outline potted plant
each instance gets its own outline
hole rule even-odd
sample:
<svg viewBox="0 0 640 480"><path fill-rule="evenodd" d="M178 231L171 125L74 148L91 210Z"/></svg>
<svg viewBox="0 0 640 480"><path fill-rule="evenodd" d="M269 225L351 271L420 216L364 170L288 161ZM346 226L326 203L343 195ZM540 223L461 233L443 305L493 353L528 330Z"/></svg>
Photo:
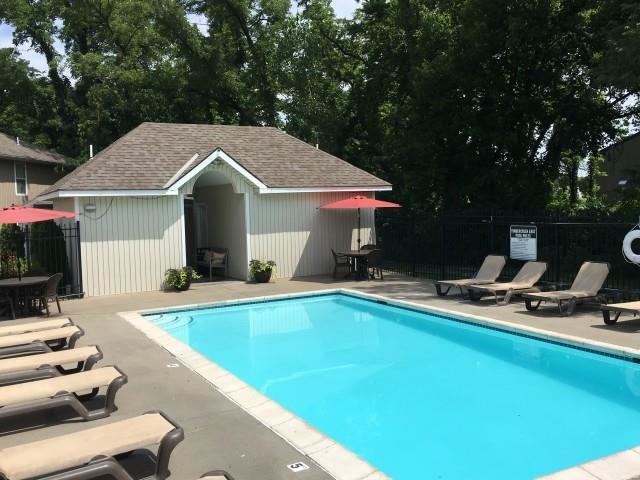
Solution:
<svg viewBox="0 0 640 480"><path fill-rule="evenodd" d="M250 276L258 283L268 283L274 270L276 265L274 261L271 260L267 261L263 261L254 259L249 262L250 272Z"/></svg>
<svg viewBox="0 0 640 480"><path fill-rule="evenodd" d="M193 280L201 278L201 277L191 266L186 266L179 269L168 269L165 273L164 285L165 289L180 291L184 291L188 290Z"/></svg>

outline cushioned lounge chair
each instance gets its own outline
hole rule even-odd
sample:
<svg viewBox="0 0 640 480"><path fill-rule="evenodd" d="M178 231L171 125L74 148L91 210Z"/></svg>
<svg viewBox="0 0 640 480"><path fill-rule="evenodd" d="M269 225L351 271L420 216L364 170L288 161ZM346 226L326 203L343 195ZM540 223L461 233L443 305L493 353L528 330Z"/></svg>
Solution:
<svg viewBox="0 0 640 480"><path fill-rule="evenodd" d="M0 359L0 385L40 378L45 378L76 373L89 370L104 356L98 346L85 346L77 348L39 354ZM64 368L64 365L75 364L73 368Z"/></svg>
<svg viewBox="0 0 640 480"><path fill-rule="evenodd" d="M467 287L469 291L469 296L473 301L477 301L486 295L493 295L497 304L504 305L509 303L512 295L528 292L539 291L535 285L540 279L547 269L547 262L530 261L525 263L516 275L511 282L484 284L486 285L471 285ZM503 300L499 301L497 296L504 294Z"/></svg>
<svg viewBox="0 0 640 480"><path fill-rule="evenodd" d="M0 336L12 335L56 328L73 325L72 319L67 318L57 318L41 321L16 323L12 325L8 325L0 327Z"/></svg>
<svg viewBox="0 0 640 480"><path fill-rule="evenodd" d="M602 287L610 271L610 264L603 262L594 262L588 261L583 263L570 288L565 290L531 293L522 293L527 310L532 311L536 311L542 302L556 302L560 313L567 316L572 314L575 308L576 304L591 300L601 303L607 300L598 293Z"/></svg>
<svg viewBox="0 0 640 480"><path fill-rule="evenodd" d="M616 323L620 317L621 313L630 313L635 316L640 314L640 301L633 301L629 302L616 303L607 305L601 305L600 307L602 311L604 323L608 325L612 325ZM611 316L612 311L616 316Z"/></svg>
<svg viewBox="0 0 640 480"><path fill-rule="evenodd" d="M0 358L10 356L47 352L64 348L73 348L78 339L85 333L79 326L72 325L65 327L5 336L0 336Z"/></svg>
<svg viewBox="0 0 640 480"><path fill-rule="evenodd" d="M443 280L435 282L436 291L439 296L446 296L452 287L459 288L462 294L466 286L473 285L477 285L493 283L498 277L502 271L507 261L506 257L502 255L487 255L478 271L473 278L452 280ZM442 287L448 287L443 292Z"/></svg>
<svg viewBox="0 0 640 480"><path fill-rule="evenodd" d="M116 367L108 366L78 373L26 382L0 387L0 419L16 415L65 406L69 406L75 410L77 414L85 420L92 420L109 416L115 408L115 396L120 387L127 383L127 376ZM83 405L83 401L95 396L101 387L107 387L104 407L90 411ZM89 390L89 394L81 394Z"/></svg>
<svg viewBox="0 0 640 480"><path fill-rule="evenodd" d="M148 453L146 447L159 444L155 465L155 471L146 480L164 480L170 476L169 465L170 456L176 445L184 439L184 432L175 422L161 412L149 412L139 416L63 435L5 448L0 451L0 480L87 480L107 477L119 480L128 480L132 478L120 462L121 457Z"/></svg>

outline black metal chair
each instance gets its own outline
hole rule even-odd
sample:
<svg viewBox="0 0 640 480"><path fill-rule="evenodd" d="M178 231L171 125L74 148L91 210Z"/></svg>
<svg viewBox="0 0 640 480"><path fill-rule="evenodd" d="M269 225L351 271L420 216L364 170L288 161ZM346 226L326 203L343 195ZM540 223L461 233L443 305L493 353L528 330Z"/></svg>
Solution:
<svg viewBox="0 0 640 480"><path fill-rule="evenodd" d="M213 270L222 270L224 278L228 279L229 261L229 251L227 248L217 247L202 247L197 249L196 258L196 263L198 267L208 268L210 281L212 280Z"/></svg>
<svg viewBox="0 0 640 480"><path fill-rule="evenodd" d="M48 317L50 313L48 305L49 300L55 299L59 313L61 313L61 308L58 295L58 286L63 277L63 273L56 273L49 278L44 286L40 291L36 293L36 300L40 302L40 309L45 309Z"/></svg>
<svg viewBox="0 0 640 480"><path fill-rule="evenodd" d="M375 249L370 251L367 255L366 260L366 267L367 274L370 279L375 279L376 270L380 276L380 279L383 280L382 263L382 250Z"/></svg>
<svg viewBox="0 0 640 480"><path fill-rule="evenodd" d="M333 256L334 262L333 279L337 278L337 273L338 269L342 267L347 269L347 273L351 273L351 261L347 256L336 253L333 248L330 248Z"/></svg>

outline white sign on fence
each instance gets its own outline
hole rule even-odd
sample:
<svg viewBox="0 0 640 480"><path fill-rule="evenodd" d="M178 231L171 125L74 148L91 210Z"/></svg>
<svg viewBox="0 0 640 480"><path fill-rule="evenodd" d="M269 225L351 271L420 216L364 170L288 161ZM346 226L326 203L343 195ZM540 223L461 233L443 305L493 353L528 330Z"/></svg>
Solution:
<svg viewBox="0 0 640 480"><path fill-rule="evenodd" d="M528 225L510 225L510 258L518 260L537 260L537 227Z"/></svg>

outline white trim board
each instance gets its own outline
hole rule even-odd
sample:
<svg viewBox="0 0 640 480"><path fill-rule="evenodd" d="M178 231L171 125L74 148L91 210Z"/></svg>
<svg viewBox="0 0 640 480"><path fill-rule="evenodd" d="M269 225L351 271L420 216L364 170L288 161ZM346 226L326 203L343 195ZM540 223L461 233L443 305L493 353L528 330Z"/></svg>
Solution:
<svg viewBox="0 0 640 480"><path fill-rule="evenodd" d="M388 191L392 191L392 186L366 187L361 187L353 186L351 187L278 187L268 188L259 191L259 193L266 194L300 193L318 193L341 192L365 192Z"/></svg>
<svg viewBox="0 0 640 480"><path fill-rule="evenodd" d="M195 177L214 161L220 159L224 161L252 184L259 189L264 189L268 188L265 184L234 160L221 149L217 149L206 157L195 167L185 175L170 186L169 191L174 190L176 191L187 182Z"/></svg>
<svg viewBox="0 0 640 480"><path fill-rule="evenodd" d="M56 198L91 197L125 197L148 196L177 196L179 192L168 190L68 190L64 191L58 191L39 196L37 200L50 200Z"/></svg>

